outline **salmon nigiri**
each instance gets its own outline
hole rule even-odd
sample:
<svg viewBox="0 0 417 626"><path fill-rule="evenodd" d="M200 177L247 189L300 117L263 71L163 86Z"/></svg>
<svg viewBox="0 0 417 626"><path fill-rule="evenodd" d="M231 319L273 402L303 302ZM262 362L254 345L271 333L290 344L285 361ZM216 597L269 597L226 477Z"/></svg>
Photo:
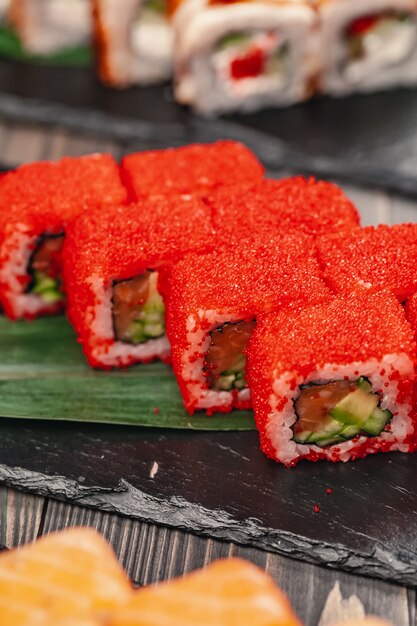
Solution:
<svg viewBox="0 0 417 626"><path fill-rule="evenodd" d="M205 569L189 575L181 579L147 588L136 592L128 604L115 612L113 619L109 620L108 626L196 626L237 626L301 626L285 595L277 588L272 580L255 566L242 560L233 558L216 562Z"/></svg>
<svg viewBox="0 0 417 626"><path fill-rule="evenodd" d="M132 589L111 548L101 535L88 528L75 528L43 538L34 544L0 555L0 607L1 623L9 626L32 626L52 624L64 626L77 618L77 624L90 626L90 619L112 610L129 600Z"/></svg>

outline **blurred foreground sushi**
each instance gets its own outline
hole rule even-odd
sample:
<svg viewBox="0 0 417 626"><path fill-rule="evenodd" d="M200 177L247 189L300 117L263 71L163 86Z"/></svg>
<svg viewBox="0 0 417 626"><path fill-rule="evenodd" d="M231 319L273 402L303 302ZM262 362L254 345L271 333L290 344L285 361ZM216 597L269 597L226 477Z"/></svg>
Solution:
<svg viewBox="0 0 417 626"><path fill-rule="evenodd" d="M417 84L417 4L415 0L367 0L360 2L349 0L319 0L319 10L321 25L321 88L326 93L337 95L345 95L354 92L364 92L390 88L397 86L409 86Z"/></svg>
<svg viewBox="0 0 417 626"><path fill-rule="evenodd" d="M275 2L260 2L253 0L246 2L225 2L213 0L186 0L174 15L175 43L175 94L179 102L192 106L202 113L211 114L225 113L231 111L252 111L269 106L286 105L305 100L311 95L316 77L316 14L307 1L299 0L279 0Z"/></svg>
<svg viewBox="0 0 417 626"><path fill-rule="evenodd" d="M2 626L38 626L42 625L71 626L89 626L94 624L93 615L100 616L129 601L132 592L130 584L110 547L100 534L87 528L76 528L42 538L33 545L29 545L10 552L0 553L0 619Z"/></svg>
<svg viewBox="0 0 417 626"><path fill-rule="evenodd" d="M416 348L412 330L405 317L404 309L390 292L370 292L337 298L311 307L290 309L260 317L248 349L248 377L262 449L268 456L289 466L304 458L314 461L321 459L348 461L378 452L413 451L416 432L416 418L414 408L414 395Z"/></svg>
<svg viewBox="0 0 417 626"><path fill-rule="evenodd" d="M46 55L51 54L90 43L92 28L90 0L11 0L8 15L10 23L14 28L25 50L31 54L38 55Z"/></svg>
<svg viewBox="0 0 417 626"><path fill-rule="evenodd" d="M137 84L148 84L160 82L169 79L172 73L173 35L168 15L166 0L93 0L95 37L97 45L99 73L102 80L113 87L126 87Z"/></svg>

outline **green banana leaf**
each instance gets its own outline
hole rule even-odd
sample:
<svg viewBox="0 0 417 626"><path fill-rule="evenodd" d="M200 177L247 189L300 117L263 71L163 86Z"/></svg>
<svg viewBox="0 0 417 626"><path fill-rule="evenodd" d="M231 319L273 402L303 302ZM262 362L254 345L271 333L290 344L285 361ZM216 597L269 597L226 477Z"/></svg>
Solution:
<svg viewBox="0 0 417 626"><path fill-rule="evenodd" d="M33 55L25 51L20 42L15 32L1 24L0 29L0 56L10 58L15 60L33 62L51 65L70 66L89 66L92 61L92 49L88 46L80 46L63 50L52 54L42 55Z"/></svg>
<svg viewBox="0 0 417 626"><path fill-rule="evenodd" d="M251 430L255 428L252 413L248 411L237 411L230 414L219 414L208 417L202 412L190 417L184 410L175 379L170 368L162 363L142 365L128 369L105 372L93 370L87 365L72 328L63 315L29 322L11 322L0 316L0 416L14 418L65 420L200 430Z"/></svg>

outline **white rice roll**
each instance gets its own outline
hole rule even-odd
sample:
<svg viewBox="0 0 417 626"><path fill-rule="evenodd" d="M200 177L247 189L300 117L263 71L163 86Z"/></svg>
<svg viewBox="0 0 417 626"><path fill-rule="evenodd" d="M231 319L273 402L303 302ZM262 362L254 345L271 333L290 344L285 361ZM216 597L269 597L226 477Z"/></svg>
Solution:
<svg viewBox="0 0 417 626"><path fill-rule="evenodd" d="M50 54L89 43L91 36L91 13L89 0L11 0L9 10L9 19L16 30L24 48L31 54L42 55Z"/></svg>
<svg viewBox="0 0 417 626"><path fill-rule="evenodd" d="M172 71L172 52L173 38L171 25L167 15L166 0L95 0L95 28L98 47L100 76L105 83L121 88L137 84L149 84L161 82L170 78Z"/></svg>
<svg viewBox="0 0 417 626"><path fill-rule="evenodd" d="M417 84L417 4L415 0L364 0L360 3L349 0L322 0L320 7L321 29L321 87L324 92L335 95L345 95L354 92L368 92L387 89L396 86L411 86ZM355 27L356 20L361 20Z"/></svg>
<svg viewBox="0 0 417 626"><path fill-rule="evenodd" d="M287 105L305 100L311 93L317 70L316 45L317 16L309 4L300 0L280 0L273 2L240 2L211 5L205 0L190 0L179 7L174 19L175 41L175 67L176 97L181 103L190 105L203 114L213 114L237 111L254 111L267 106Z"/></svg>

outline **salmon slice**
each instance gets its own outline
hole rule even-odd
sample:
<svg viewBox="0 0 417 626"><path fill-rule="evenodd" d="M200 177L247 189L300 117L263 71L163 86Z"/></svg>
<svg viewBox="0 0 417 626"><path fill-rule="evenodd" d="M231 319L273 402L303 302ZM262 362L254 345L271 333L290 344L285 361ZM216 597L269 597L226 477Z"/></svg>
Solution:
<svg viewBox="0 0 417 626"><path fill-rule="evenodd" d="M277 588L272 580L256 567L242 560L233 558L216 562L205 569L169 583L165 583L135 592L133 599L123 608L115 612L114 618L109 620L106 626L197 626L257 626L301 626L285 595Z"/></svg>
<svg viewBox="0 0 417 626"><path fill-rule="evenodd" d="M0 609L1 623L9 626L44 626L48 623L64 626L76 617L80 626L89 626L93 615L99 618L102 614L114 609L129 600L132 591L128 581L112 550L102 536L90 529L75 528L43 538L34 544L0 555Z"/></svg>

